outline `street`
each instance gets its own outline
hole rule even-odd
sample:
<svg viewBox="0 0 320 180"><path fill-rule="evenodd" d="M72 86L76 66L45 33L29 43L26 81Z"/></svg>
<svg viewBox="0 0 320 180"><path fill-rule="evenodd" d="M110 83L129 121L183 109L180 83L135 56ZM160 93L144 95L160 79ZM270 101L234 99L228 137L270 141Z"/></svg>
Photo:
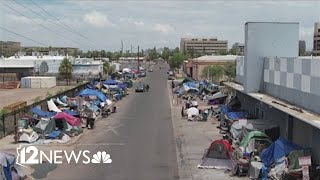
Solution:
<svg viewBox="0 0 320 180"><path fill-rule="evenodd" d="M99 120L95 129L84 134L80 141L74 147L74 151L89 150L92 154L98 151L105 151L110 154L112 160L112 164L88 164L76 163L70 164L64 163L55 167L47 167L43 166L35 167L35 172L40 171L44 172L42 177L34 177L34 178L57 179L127 179L134 180L153 179L162 180L179 179L178 175L175 144L174 140L172 123L169 97L167 88L166 69L159 70L158 66L155 66L154 72L147 74L147 77L141 80L151 85L149 92L139 93L135 93L133 88L131 94L117 104L118 108L118 112L107 118Z"/></svg>

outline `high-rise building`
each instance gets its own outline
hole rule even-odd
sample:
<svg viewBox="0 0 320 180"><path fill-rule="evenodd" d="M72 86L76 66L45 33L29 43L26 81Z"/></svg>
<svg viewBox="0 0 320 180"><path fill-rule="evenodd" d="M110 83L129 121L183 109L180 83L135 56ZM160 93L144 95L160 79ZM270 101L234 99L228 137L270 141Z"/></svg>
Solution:
<svg viewBox="0 0 320 180"><path fill-rule="evenodd" d="M21 44L20 42L8 41L0 41L0 57L1 55L6 56L11 56L18 52L20 50Z"/></svg>
<svg viewBox="0 0 320 180"><path fill-rule="evenodd" d="M306 44L304 40L299 40L299 56L301 56L305 55L306 49Z"/></svg>
<svg viewBox="0 0 320 180"><path fill-rule="evenodd" d="M313 55L316 56L320 56L320 22L316 22L314 28L314 34L313 49Z"/></svg>
<svg viewBox="0 0 320 180"><path fill-rule="evenodd" d="M217 53L220 51L227 51L228 49L228 41L224 40L219 40L216 38L181 38L180 47L180 51L184 53L192 53L211 54Z"/></svg>

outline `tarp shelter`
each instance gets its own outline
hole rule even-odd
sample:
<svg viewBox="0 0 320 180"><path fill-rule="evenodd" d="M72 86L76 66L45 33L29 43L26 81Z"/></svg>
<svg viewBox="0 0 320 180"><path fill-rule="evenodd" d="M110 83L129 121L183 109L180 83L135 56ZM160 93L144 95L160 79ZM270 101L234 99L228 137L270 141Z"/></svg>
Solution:
<svg viewBox="0 0 320 180"><path fill-rule="evenodd" d="M95 90L89 89L85 89L79 93L78 96L95 96L101 100L103 102L104 102L108 99L107 98L102 92Z"/></svg>
<svg viewBox="0 0 320 180"><path fill-rule="evenodd" d="M64 112L60 112L62 113L58 113L52 118L57 119L63 119L67 121L70 125L75 126L80 126L81 124L81 122L79 118L73 117L73 116L68 114Z"/></svg>
<svg viewBox="0 0 320 180"><path fill-rule="evenodd" d="M37 124L33 127L32 128L34 131L40 134L48 134L50 133L55 129L56 125L55 121L50 119L45 118L41 118Z"/></svg>
<svg viewBox="0 0 320 180"><path fill-rule="evenodd" d="M104 80L103 84L110 85L116 85L119 83L117 81L110 79L109 79L105 81Z"/></svg>
<svg viewBox="0 0 320 180"><path fill-rule="evenodd" d="M226 116L231 120L233 120L246 119L247 115L247 113L245 112L229 112L225 114L227 115Z"/></svg>
<svg viewBox="0 0 320 180"><path fill-rule="evenodd" d="M125 84L118 84L118 86L122 89L126 89L127 87L127 85Z"/></svg>
<svg viewBox="0 0 320 180"><path fill-rule="evenodd" d="M33 111L31 112L41 117L48 117L48 118L52 117L57 114L57 112L53 112L41 111L43 110L36 108L34 108L30 111Z"/></svg>
<svg viewBox="0 0 320 180"><path fill-rule="evenodd" d="M232 151L233 151L231 146L227 140L217 140L213 142L212 142L210 146L206 152L205 152L201 162L198 166L198 168L218 169L231 169L232 167L231 155Z"/></svg>
<svg viewBox="0 0 320 180"><path fill-rule="evenodd" d="M121 71L124 73L131 73L131 69L129 68L125 68Z"/></svg>
<svg viewBox="0 0 320 180"><path fill-rule="evenodd" d="M76 117L80 116L80 113L76 111L72 111L72 110L67 109L62 112L64 112L72 116Z"/></svg>
<svg viewBox="0 0 320 180"><path fill-rule="evenodd" d="M276 141L272 143L269 147L262 151L260 155L261 159L265 166L269 167L271 165L276 161L281 158L288 155L290 153L295 150L300 150L304 149L300 146L282 137L279 137Z"/></svg>
<svg viewBox="0 0 320 180"><path fill-rule="evenodd" d="M16 161L16 157L13 155L6 152L0 152L0 163L1 167L0 171L0 178L6 180L12 180L14 179L13 174L14 171L12 171L12 167L15 165Z"/></svg>
<svg viewBox="0 0 320 180"><path fill-rule="evenodd" d="M189 86L184 84L183 87L186 92L193 93L198 93L199 91L200 90L194 87Z"/></svg>
<svg viewBox="0 0 320 180"><path fill-rule="evenodd" d="M55 104L51 98L48 102L47 100L48 108L50 111L58 112L62 112Z"/></svg>
<svg viewBox="0 0 320 180"><path fill-rule="evenodd" d="M193 79L188 77L184 79L181 83L182 84L193 81Z"/></svg>
<svg viewBox="0 0 320 180"><path fill-rule="evenodd" d="M244 137L240 144L240 148L241 147L245 148L245 151L249 153L251 153L255 148L255 140L264 141L266 141L268 145L272 143L272 141L268 135L267 136L264 132L258 131L251 131Z"/></svg>

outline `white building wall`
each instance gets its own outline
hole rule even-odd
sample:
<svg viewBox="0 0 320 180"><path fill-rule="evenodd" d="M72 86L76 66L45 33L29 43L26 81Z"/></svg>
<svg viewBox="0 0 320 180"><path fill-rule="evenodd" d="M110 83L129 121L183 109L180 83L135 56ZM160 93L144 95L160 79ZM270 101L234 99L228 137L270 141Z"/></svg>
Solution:
<svg viewBox="0 0 320 180"><path fill-rule="evenodd" d="M245 49L244 72L244 88L245 92L258 92L262 88L263 84L263 71L264 57L268 56L289 57L298 57L299 27L299 23L288 23L266 22L249 22L245 24Z"/></svg>

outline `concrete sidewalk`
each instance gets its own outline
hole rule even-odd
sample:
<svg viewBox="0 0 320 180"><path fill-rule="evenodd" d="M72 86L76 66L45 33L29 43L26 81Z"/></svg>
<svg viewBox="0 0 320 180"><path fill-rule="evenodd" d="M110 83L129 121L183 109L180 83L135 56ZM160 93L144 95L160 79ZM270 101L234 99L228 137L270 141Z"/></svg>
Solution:
<svg viewBox="0 0 320 180"><path fill-rule="evenodd" d="M197 122L189 121L181 118L181 113L182 101L176 98L174 98L168 83L168 90L170 95L171 107L172 111L171 112L173 125L177 151L177 159L178 163L179 175L181 180L204 180L215 179L224 180L243 179L247 179L245 178L230 177L229 174L224 172L224 170L208 169L198 169L197 167L204 153L205 149L209 148L212 141L223 138L222 136L217 128L218 124L214 124L210 118L205 122ZM203 104L199 104L199 109L207 107L205 106L200 106Z"/></svg>

